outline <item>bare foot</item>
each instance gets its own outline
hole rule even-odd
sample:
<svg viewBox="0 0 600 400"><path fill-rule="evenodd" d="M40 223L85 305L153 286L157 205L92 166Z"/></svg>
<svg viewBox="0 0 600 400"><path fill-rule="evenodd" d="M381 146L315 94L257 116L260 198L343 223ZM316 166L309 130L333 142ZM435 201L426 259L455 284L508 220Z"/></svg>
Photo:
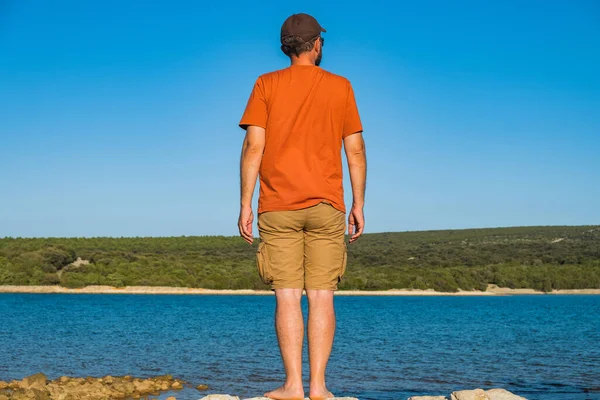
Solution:
<svg viewBox="0 0 600 400"><path fill-rule="evenodd" d="M284 400L284 399L295 400L295 399L302 400L304 399L304 391L302 387L296 388L288 387L284 385L274 390L266 393L265 392L264 397L273 399L277 399Z"/></svg>
<svg viewBox="0 0 600 400"><path fill-rule="evenodd" d="M336 397L329 391L324 387L319 389L315 388L311 388L310 393L310 399L316 399L314 400L321 399L328 399Z"/></svg>

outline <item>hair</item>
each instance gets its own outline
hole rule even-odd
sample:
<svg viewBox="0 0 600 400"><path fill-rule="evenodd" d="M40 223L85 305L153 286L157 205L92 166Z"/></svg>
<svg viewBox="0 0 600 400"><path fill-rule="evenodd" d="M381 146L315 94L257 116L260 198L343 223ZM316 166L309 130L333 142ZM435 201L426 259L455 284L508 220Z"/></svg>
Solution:
<svg viewBox="0 0 600 400"><path fill-rule="evenodd" d="M307 52L312 51L317 39L320 37L318 36L307 42L298 36L290 36L282 39L281 49L287 56L291 57L292 53L298 56L303 53Z"/></svg>

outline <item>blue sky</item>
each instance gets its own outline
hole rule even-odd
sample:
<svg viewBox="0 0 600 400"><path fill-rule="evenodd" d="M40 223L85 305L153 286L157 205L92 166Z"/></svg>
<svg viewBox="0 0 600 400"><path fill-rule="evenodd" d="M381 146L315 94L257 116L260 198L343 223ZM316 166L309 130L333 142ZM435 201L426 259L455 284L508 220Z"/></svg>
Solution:
<svg viewBox="0 0 600 400"><path fill-rule="evenodd" d="M239 201L239 155L244 132L237 126L256 76L289 65L279 48L278 35L282 21L293 12L310 12L327 29L322 68L347 77L353 84L364 127L368 161L366 232L534 225L600 224L600 3L593 1L356 1L307 3L259 1L190 2L145 1L2 1L0 7L0 236L138 236L235 235ZM346 204L351 202L346 169Z"/></svg>

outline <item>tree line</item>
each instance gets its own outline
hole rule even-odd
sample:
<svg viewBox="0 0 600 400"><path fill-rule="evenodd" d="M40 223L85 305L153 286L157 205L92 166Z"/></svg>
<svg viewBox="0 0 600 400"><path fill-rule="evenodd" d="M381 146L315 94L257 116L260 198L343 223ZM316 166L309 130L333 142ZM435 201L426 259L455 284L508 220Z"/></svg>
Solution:
<svg viewBox="0 0 600 400"><path fill-rule="evenodd" d="M345 276L339 286L341 290L380 290L410 288L453 292L459 290L485 290L490 283L513 288L532 288L538 290L600 288L600 226L551 226L408 232L398 232L366 234L358 241L348 246L348 264ZM174 237L12 238L0 238L0 285L59 285L73 289L89 285L134 286L167 286L218 289L267 289L258 277L255 262L257 243L251 246L238 237L210 236ZM78 259L88 260L89 264L72 263Z"/></svg>

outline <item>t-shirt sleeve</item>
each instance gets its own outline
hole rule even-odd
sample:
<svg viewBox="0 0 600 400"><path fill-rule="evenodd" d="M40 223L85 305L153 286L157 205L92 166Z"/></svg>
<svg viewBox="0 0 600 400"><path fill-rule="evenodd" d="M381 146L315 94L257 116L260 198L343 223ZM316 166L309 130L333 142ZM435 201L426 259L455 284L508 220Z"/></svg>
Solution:
<svg viewBox="0 0 600 400"><path fill-rule="evenodd" d="M352 86L348 81L348 90L346 100L346 104L343 127L342 138L344 138L350 135L355 133L362 132L363 130Z"/></svg>
<svg viewBox="0 0 600 400"><path fill-rule="evenodd" d="M267 109L267 103L265 95L265 89L263 80L259 77L256 81L247 103L247 106L239 124L242 129L246 129L250 125L260 126L266 129L267 118L268 114Z"/></svg>

